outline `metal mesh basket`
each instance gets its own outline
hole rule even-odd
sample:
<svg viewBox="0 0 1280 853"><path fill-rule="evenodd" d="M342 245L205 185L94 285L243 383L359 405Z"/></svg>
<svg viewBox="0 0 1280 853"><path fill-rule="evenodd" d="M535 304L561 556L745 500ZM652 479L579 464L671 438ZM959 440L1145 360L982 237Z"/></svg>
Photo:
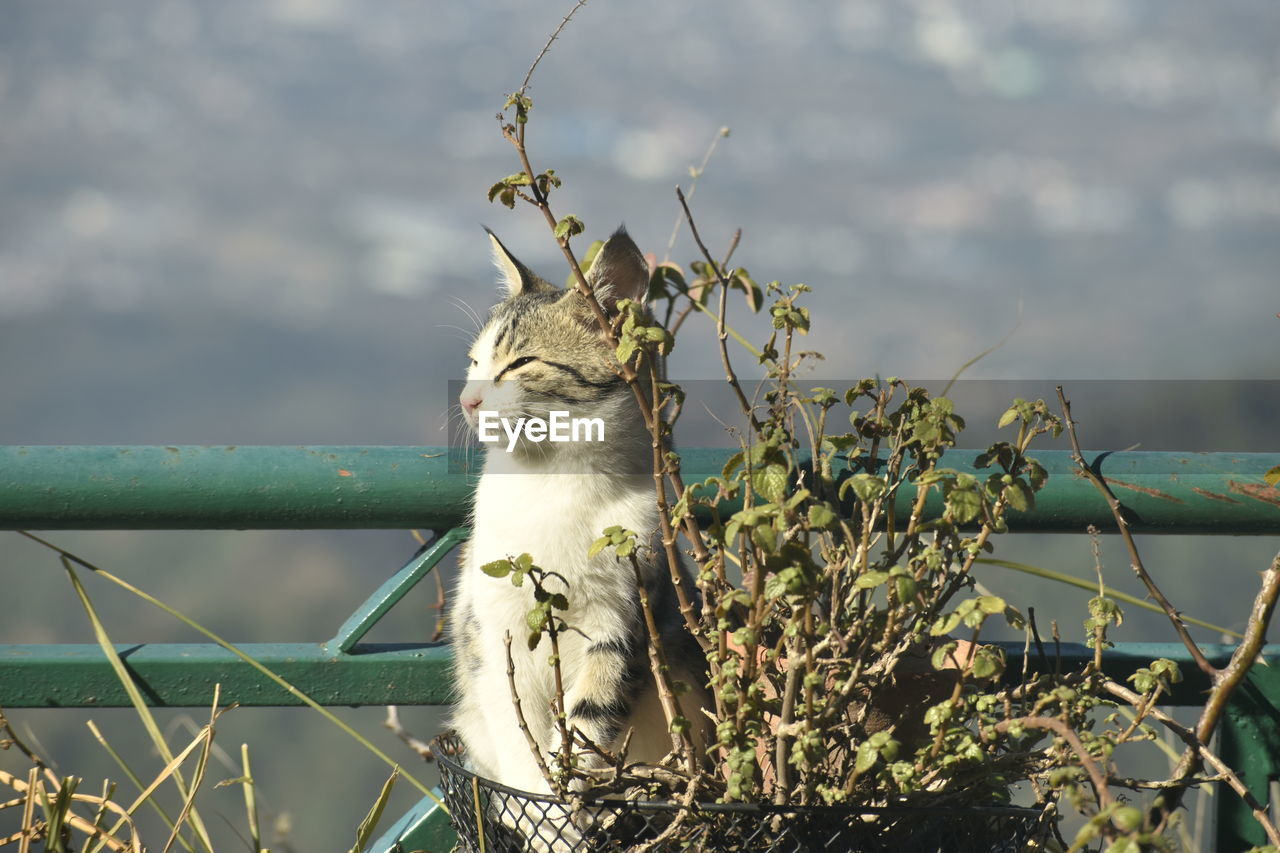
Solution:
<svg viewBox="0 0 1280 853"><path fill-rule="evenodd" d="M528 793L476 776L458 762L460 743L448 734L434 743L446 803L459 838L458 850L474 853L565 853L569 851L694 850L722 853L809 853L813 851L919 853L1016 853L1047 832L1041 810L1012 807L913 807L773 806L750 804L698 804L692 818L671 841L659 839L682 809L672 802L613 799L584 800L576 810L553 796Z"/></svg>

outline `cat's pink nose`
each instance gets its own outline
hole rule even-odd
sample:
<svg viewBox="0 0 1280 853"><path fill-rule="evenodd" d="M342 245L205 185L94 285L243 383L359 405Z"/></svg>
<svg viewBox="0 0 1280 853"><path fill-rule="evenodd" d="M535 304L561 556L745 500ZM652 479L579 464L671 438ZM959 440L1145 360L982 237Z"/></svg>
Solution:
<svg viewBox="0 0 1280 853"><path fill-rule="evenodd" d="M475 394L468 394L462 396L459 401L466 415L469 419L473 418L475 412L483 402L482 396Z"/></svg>

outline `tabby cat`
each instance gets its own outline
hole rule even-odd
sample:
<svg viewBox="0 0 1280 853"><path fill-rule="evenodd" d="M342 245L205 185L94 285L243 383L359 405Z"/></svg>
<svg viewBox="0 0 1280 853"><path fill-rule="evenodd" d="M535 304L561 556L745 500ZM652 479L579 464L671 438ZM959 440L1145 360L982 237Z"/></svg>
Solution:
<svg viewBox="0 0 1280 853"><path fill-rule="evenodd" d="M655 762L672 747L648 662L648 640L632 567L608 550L589 558L588 549L607 527L618 525L639 533L642 576L674 676L692 689L679 697L683 715L697 723L705 721L706 693L700 651L682 623L660 541L651 467L651 441L631 389L615 374L613 355L583 294L553 286L526 268L490 233L506 298L494 307L470 349L469 378L458 400L472 429L485 411L514 421L519 417L548 418L553 410L604 421L603 440L565 443L519 439L508 452L506 439L489 445L473 508L472 536L462 558L451 618L458 698L451 721L477 774L526 791L544 792L549 789L517 724L508 680L504 637L510 632L517 690L530 731L545 754L561 746L551 707L555 694L549 642L528 650L526 616L533 602L529 583L519 587L480 570L489 562L528 553L540 567L564 576L569 609L560 615L574 629L559 636L568 725L602 747L615 749L631 730L629 759ZM620 299L645 300L648 283L648 264L624 229L619 229L601 248L586 275L604 310L613 314Z"/></svg>

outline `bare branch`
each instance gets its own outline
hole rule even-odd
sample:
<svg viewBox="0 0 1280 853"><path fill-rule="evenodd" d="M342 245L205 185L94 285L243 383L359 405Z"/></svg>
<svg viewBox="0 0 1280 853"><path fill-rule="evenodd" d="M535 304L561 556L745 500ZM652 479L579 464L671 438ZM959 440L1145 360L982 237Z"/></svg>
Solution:
<svg viewBox="0 0 1280 853"><path fill-rule="evenodd" d="M1154 600L1158 603L1173 626L1175 631L1199 668L1212 679L1217 679L1217 670L1208 660L1192 638L1180 614L1167 599L1151 577L1142 560L1121 503L1103 477L1086 462L1081 451L1069 404L1062 387L1058 386L1056 390L1072 449L1072 458L1081 474L1093 483L1105 498L1128 550L1132 569Z"/></svg>
<svg viewBox="0 0 1280 853"><path fill-rule="evenodd" d="M398 707L394 705L387 705L386 709L387 715L383 722L383 726L389 730L427 762L434 761L435 757L431 746L414 735L403 727L398 714Z"/></svg>
<svg viewBox="0 0 1280 853"><path fill-rule="evenodd" d="M553 43L568 24L573 16L588 0L578 0L571 10L565 15L561 22L551 34L548 39L528 70L518 91L523 96L530 84L532 76L540 62L549 51Z"/></svg>
<svg viewBox="0 0 1280 853"><path fill-rule="evenodd" d="M1224 762L1200 740L1196 733L1182 725L1157 707L1152 707L1146 712L1187 744L1189 750L1194 750L1205 763L1209 764L1246 803L1273 845L1280 846L1280 833L1271 818L1267 807L1260 803L1231 767ZM1105 681L1102 688L1134 706L1141 705L1143 696L1113 681ZM1192 780L1180 780L1174 784L1186 787Z"/></svg>
<svg viewBox="0 0 1280 853"><path fill-rule="evenodd" d="M504 637L505 652L507 664L507 675L510 693L518 724L533 757L540 771L552 790L557 790L559 786L556 779L550 771L537 740L532 734L522 710L522 706L515 680L515 667L511 650L512 638L509 631Z"/></svg>
<svg viewBox="0 0 1280 853"><path fill-rule="evenodd" d="M1088 774L1094 788L1100 807L1105 808L1114 801L1108 787L1108 778L1085 747L1074 730L1060 719L1042 716L1032 716L1002 721L994 727L1004 733L1012 725L1049 730L1064 740L1076 755L1082 766Z"/></svg>
<svg viewBox="0 0 1280 853"><path fill-rule="evenodd" d="M1235 649L1228 664L1220 670L1215 670L1213 685L1196 725L1195 736L1200 744L1207 745L1227 708L1231 695L1257 660L1263 646L1280 591L1280 553L1278 553L1267 570L1263 572L1262 584L1253 604L1244 639ZM1200 751L1188 749L1173 774L1173 778L1184 783L1181 787L1174 788L1156 802L1156 808L1163 811L1166 819L1178 806L1190 783L1186 781L1199 771L1202 757Z"/></svg>

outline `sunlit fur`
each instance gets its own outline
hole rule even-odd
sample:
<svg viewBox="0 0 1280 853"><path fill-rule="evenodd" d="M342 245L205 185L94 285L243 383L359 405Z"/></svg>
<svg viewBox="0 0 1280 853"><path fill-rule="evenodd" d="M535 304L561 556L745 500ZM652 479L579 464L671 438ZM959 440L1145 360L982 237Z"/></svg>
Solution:
<svg viewBox="0 0 1280 853"><path fill-rule="evenodd" d="M616 374L608 347L583 295L554 286L530 273L494 238L494 254L507 295L492 311L471 348L468 381L459 399L473 428L478 410L489 410L511 419L525 414L546 418L552 409L605 420L604 442L534 443L522 440L509 455L505 443L489 446L473 509L473 536L466 548L453 601L451 628L456 651L458 698L452 720L476 772L524 791L548 790L518 726L508 684L504 637L511 634L517 688L528 727L544 753L560 746L552 711L554 684L547 639L528 651L526 615L533 603L531 585L513 586L509 579L486 576L481 565L529 552L537 565L565 577L570 608L562 616L574 630L560 635L562 667L570 725L604 748L616 747L632 728L630 759L654 762L672 745L648 663L647 638L632 567L606 551L588 560L588 549L607 527L618 525L637 532L643 543L641 569L675 676L693 689L681 697L684 713L697 724L705 698L700 653L683 627L659 539L650 438L631 390ZM649 279L646 262L626 232L618 231L600 251L587 276L608 311L622 298L643 300Z"/></svg>

